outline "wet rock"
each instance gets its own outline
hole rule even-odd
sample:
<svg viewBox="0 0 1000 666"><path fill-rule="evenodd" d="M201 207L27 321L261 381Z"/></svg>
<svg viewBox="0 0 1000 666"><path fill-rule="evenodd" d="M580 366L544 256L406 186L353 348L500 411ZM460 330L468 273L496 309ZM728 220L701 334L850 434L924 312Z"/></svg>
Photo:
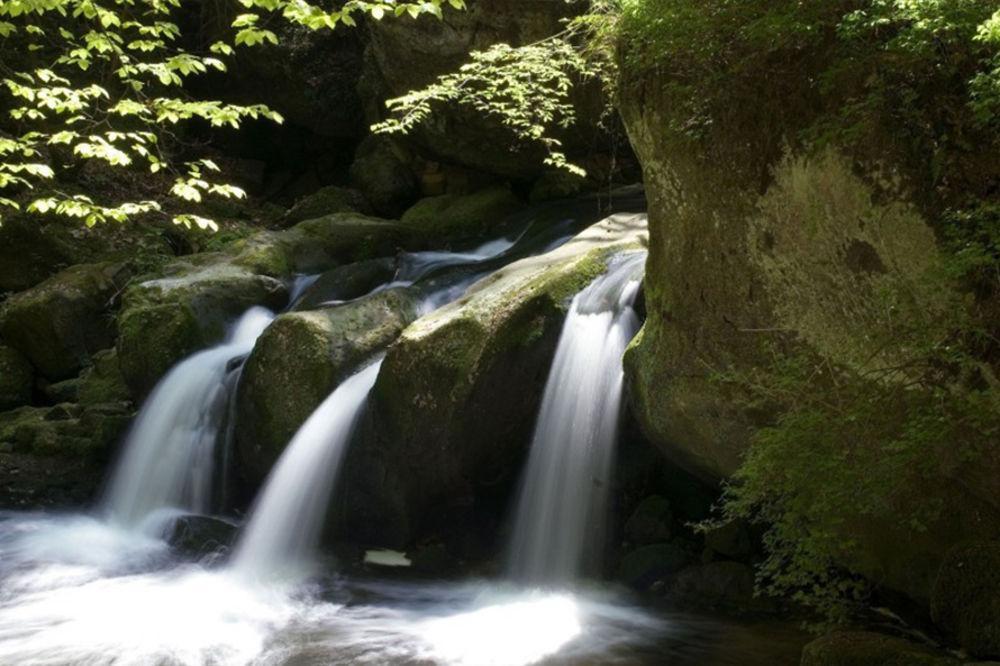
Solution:
<svg viewBox="0 0 1000 666"><path fill-rule="evenodd" d="M380 258L348 264L323 273L310 287L305 290L296 305L296 309L303 310L313 309L331 301L348 301L362 296L391 280L396 270L396 261L390 258Z"/></svg>
<svg viewBox="0 0 1000 666"><path fill-rule="evenodd" d="M964 648L977 657L1000 657L1000 542L980 542L956 546L949 551L942 562L931 596L931 615L936 624L951 635Z"/></svg>
<svg viewBox="0 0 1000 666"><path fill-rule="evenodd" d="M492 187L473 194L463 195L445 194L420 200L405 212L401 219L402 224L418 229L435 236L444 236L452 238L482 239L497 228L506 217L522 208L524 204L508 189L503 187Z"/></svg>
<svg viewBox="0 0 1000 666"><path fill-rule="evenodd" d="M166 541L174 550L189 558L200 559L224 553L235 543L238 532L237 526L225 520L215 517L196 515L185 515L174 520L168 531Z"/></svg>
<svg viewBox="0 0 1000 666"><path fill-rule="evenodd" d="M655 583L672 576L682 569L691 562L691 555L683 548L675 544L660 543L643 546L628 553L623 557L617 569L616 578L635 588L643 590L647 589Z"/></svg>
<svg viewBox="0 0 1000 666"><path fill-rule="evenodd" d="M245 475L254 483L262 480L299 427L338 383L358 369L359 365L389 345L416 316L414 304L404 290L392 289L340 306L317 310L292 312L280 315L259 338L244 367L238 398L237 442Z"/></svg>
<svg viewBox="0 0 1000 666"><path fill-rule="evenodd" d="M132 269L124 263L108 262L77 265L64 270L32 288L9 297L0 313L0 332L7 344L21 352L46 380L57 381L72 377L88 364L91 354L114 344L113 316L114 301L132 274Z"/></svg>
<svg viewBox="0 0 1000 666"><path fill-rule="evenodd" d="M263 305L274 309L280 307L287 298L285 283L271 277L256 274L217 255L198 255L189 262L176 262L168 267L163 277L134 284L125 292L120 316L117 349L119 368L132 394L137 400L146 396L156 383L175 363L194 352L218 343L224 338L227 328L240 314L253 305Z"/></svg>
<svg viewBox="0 0 1000 666"><path fill-rule="evenodd" d="M354 162L350 168L351 183L362 193L376 214L391 218L398 217L420 195L420 186L416 175L409 165L404 152L388 137L372 135L364 138L357 151Z"/></svg>
<svg viewBox="0 0 1000 666"><path fill-rule="evenodd" d="M811 642L804 647L800 666L959 666L960 661L932 649L900 638L864 631L839 631L826 635Z"/></svg>
<svg viewBox="0 0 1000 666"><path fill-rule="evenodd" d="M461 299L413 322L389 349L370 400L364 438L349 450L344 475L344 527L356 538L391 547L404 547L419 530L436 529L460 531L475 510L476 496L511 480L520 468L565 313L572 296L603 271L607 255L637 245L644 228L643 216L615 216L591 227L565 245L548 254L515 262L473 285Z"/></svg>
<svg viewBox="0 0 1000 666"><path fill-rule="evenodd" d="M669 500L661 496L655 495L646 498L638 505L626 522L624 528L624 536L631 544L642 545L667 541L670 537L671 529L672 513Z"/></svg>
<svg viewBox="0 0 1000 666"><path fill-rule="evenodd" d="M34 381L34 371L28 359L15 349L0 344L0 410L6 410L30 403Z"/></svg>

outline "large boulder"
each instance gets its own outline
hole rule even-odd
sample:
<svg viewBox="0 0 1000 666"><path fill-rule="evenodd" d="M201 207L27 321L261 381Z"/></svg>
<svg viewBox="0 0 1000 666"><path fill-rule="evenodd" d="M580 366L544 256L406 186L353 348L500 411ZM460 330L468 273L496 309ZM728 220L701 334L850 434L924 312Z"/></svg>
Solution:
<svg viewBox="0 0 1000 666"><path fill-rule="evenodd" d="M0 411L27 404L30 402L34 380L34 370L26 357L16 350L0 344Z"/></svg>
<svg viewBox="0 0 1000 666"><path fill-rule="evenodd" d="M319 218L333 213L366 212L368 205L361 193L351 189L330 185L298 199L292 207L286 211L281 220L282 226L289 226L305 220Z"/></svg>
<svg viewBox="0 0 1000 666"><path fill-rule="evenodd" d="M177 362L187 356L222 340L229 325L243 312L253 305L265 305L272 308L280 307L287 298L286 284L274 278L257 274L214 256L200 255L188 262L176 262L170 266L166 276L133 284L124 294L117 345L119 367L134 397L138 399L146 396L159 379Z"/></svg>
<svg viewBox="0 0 1000 666"><path fill-rule="evenodd" d="M644 215L619 215L595 224L561 247L549 253L515 262L474 284L461 299L413 322L389 349L371 397L365 435L349 452L344 475L345 526L353 538L393 547L404 547L419 533L437 530L463 532L476 509L477 496L510 483L520 467L568 304L572 296L603 271L609 254L637 246L646 226Z"/></svg>
<svg viewBox="0 0 1000 666"><path fill-rule="evenodd" d="M724 2L645 0L630 7L622 20L621 112L643 169L649 208L650 241L645 288L647 320L624 358L631 406L647 437L679 464L712 483L735 474L749 454L758 456L751 471L760 488L786 483L768 499L812 522L807 532L837 530L824 547L834 563L926 603L940 561L950 546L970 538L1000 538L1000 511L996 503L1000 461L987 433L996 428L996 361L983 352L970 379L918 369L923 362L936 369L933 348L977 357L974 345L953 347L957 330L998 330L996 287L982 284L962 294L941 240L964 229L948 223L950 211L963 210L969 224L995 224L974 211L996 206L997 136L972 122L954 82L967 80L935 62L919 73L894 71L895 93L883 96L886 81L870 72L906 66L875 48L864 56L838 45L840 24L857 7L851 2L806 3L782 2L740 7ZM820 402L833 396L855 408L840 385L856 387L918 408L888 407L872 415L879 425L855 430L856 437L820 440L832 429L818 426L810 439L809 416L830 414ZM800 20L810 36L775 42L756 28L780 17L783 25ZM768 434L792 455L760 459L762 448L750 444ZM942 420L936 390L954 397L953 408ZM780 384L805 366L812 383ZM985 420L966 426L962 408ZM799 432L790 434L788 413L798 416ZM908 96L903 118L895 94ZM920 425L945 422L933 434ZM862 423L847 416L831 423Z"/></svg>
<svg viewBox="0 0 1000 666"><path fill-rule="evenodd" d="M406 211L401 218L401 223L433 235L452 238L481 239L487 237L498 228L501 222L511 214L523 208L524 204L506 187L491 187L469 195L445 194L420 200Z"/></svg>
<svg viewBox="0 0 1000 666"><path fill-rule="evenodd" d="M959 660L925 646L897 637L865 631L838 631L826 635L811 642L804 647L800 666L959 666Z"/></svg>
<svg viewBox="0 0 1000 666"><path fill-rule="evenodd" d="M132 269L125 263L108 262L76 265L64 270L32 288L9 297L0 313L0 333L8 345L22 352L45 379L57 381L71 377L87 364L92 354L114 344L113 312L115 299L133 273Z"/></svg>
<svg viewBox="0 0 1000 666"><path fill-rule="evenodd" d="M1000 657L1000 542L977 542L955 546L949 551L941 565L933 590L931 601L931 612L934 622L954 638L964 648L974 655L980 657Z"/></svg>
<svg viewBox="0 0 1000 666"><path fill-rule="evenodd" d="M415 305L404 290L392 289L339 306L318 310L293 312L280 315L261 336L244 366L238 397L237 443L244 474L252 483L261 482L298 428L339 383L357 369L361 363L389 345L415 317Z"/></svg>

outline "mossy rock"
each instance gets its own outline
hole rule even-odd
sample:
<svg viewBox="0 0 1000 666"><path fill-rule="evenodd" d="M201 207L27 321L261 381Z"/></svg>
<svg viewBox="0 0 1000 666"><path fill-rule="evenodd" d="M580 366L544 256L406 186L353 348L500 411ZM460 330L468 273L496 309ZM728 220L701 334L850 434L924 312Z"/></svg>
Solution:
<svg viewBox="0 0 1000 666"><path fill-rule="evenodd" d="M471 517L478 492L512 480L520 469L565 313L571 298L603 271L609 254L636 246L645 228L645 216L617 216L593 225L568 243L549 253L515 262L474 284L461 299L425 316L410 325L388 351L371 397L364 436L347 454L344 499L346 529L352 537L392 548L405 548L409 541L438 515L447 528L458 530Z"/></svg>
<svg viewBox="0 0 1000 666"><path fill-rule="evenodd" d="M317 308L330 301L346 301L363 296L393 278L396 270L396 262L390 258L381 258L357 262L338 267L324 273L304 291L295 306L299 310L307 310Z"/></svg>
<svg viewBox="0 0 1000 666"><path fill-rule="evenodd" d="M826 635L811 642L804 647L800 666L959 666L960 661L926 647L911 642L901 638L865 631L838 631Z"/></svg>
<svg viewBox="0 0 1000 666"><path fill-rule="evenodd" d="M500 228L503 221L511 214L521 209L524 205L509 189L502 187L491 187L469 195L447 194L421 199L403 214L401 221L404 225L432 235L454 238L482 239L492 231Z"/></svg>
<svg viewBox="0 0 1000 666"><path fill-rule="evenodd" d="M666 543L646 545L631 551L624 555L619 563L615 577L630 586L643 590L647 589L654 583L674 575L692 561L691 555L684 549L678 545Z"/></svg>
<svg viewBox="0 0 1000 666"><path fill-rule="evenodd" d="M253 483L262 481L294 434L306 419L341 381L358 369L359 365L389 345L416 316L415 305L404 290L392 289L343 305L325 309L282 314L270 325L257 342L244 367L238 397L237 443L244 475Z"/></svg>
<svg viewBox="0 0 1000 666"><path fill-rule="evenodd" d="M669 500L659 495L653 495L643 500L636 508L626 522L624 528L625 537L631 544L642 545L666 541L670 538L671 532L672 511Z"/></svg>
<svg viewBox="0 0 1000 666"><path fill-rule="evenodd" d="M964 648L977 657L1000 657L1000 542L980 542L955 546L947 554L941 564L931 597L931 612L934 622L954 638Z"/></svg>
<svg viewBox="0 0 1000 666"><path fill-rule="evenodd" d="M356 212L362 213L366 212L368 207L362 194L356 190L330 185L299 199L284 215L281 220L283 226L289 226L305 220L319 218L333 213Z"/></svg>
<svg viewBox="0 0 1000 666"><path fill-rule="evenodd" d="M34 380L34 369L26 357L15 349L0 344L0 411L28 404L31 399Z"/></svg>
<svg viewBox="0 0 1000 666"><path fill-rule="evenodd" d="M78 507L91 501L99 488L115 444L124 433L132 417L132 411L122 404L104 404L85 407L72 404L62 404L51 407L24 407L0 414L0 507L26 509L46 507Z"/></svg>
<svg viewBox="0 0 1000 666"><path fill-rule="evenodd" d="M117 349L119 367L134 398L144 398L159 379L177 362L187 356L222 340L230 324L251 306L262 305L275 309L283 305L287 298L285 283L267 276L258 275L218 257L197 259L204 265L176 263L168 267L174 274L134 284L125 292L120 316Z"/></svg>
<svg viewBox="0 0 1000 666"><path fill-rule="evenodd" d="M755 596L755 582L754 573L750 566L742 563L730 561L720 561L686 567L671 582L668 588L668 595L678 603L688 607L708 609L718 609L742 612L752 612L774 610L775 604L769 599Z"/></svg>
<svg viewBox="0 0 1000 666"><path fill-rule="evenodd" d="M72 266L28 290L18 293L7 300L0 314L0 332L7 344L24 354L43 377L50 381L57 381L73 377L88 363L92 354L114 344L113 302L132 274L132 269L125 263L107 262Z"/></svg>
<svg viewBox="0 0 1000 666"><path fill-rule="evenodd" d="M105 403L120 403L130 401L130 393L119 365L117 350L113 348L94 354L91 360L93 364L81 373L78 388L78 399L81 404L88 405L93 405Z"/></svg>
<svg viewBox="0 0 1000 666"><path fill-rule="evenodd" d="M287 277L296 273L314 273L324 271L341 264L395 254L401 250L419 249L437 240L432 234L406 227L396 222L354 213L335 213L297 223L293 228L277 232L262 232L235 244L229 251L233 264L255 273L276 277Z"/></svg>

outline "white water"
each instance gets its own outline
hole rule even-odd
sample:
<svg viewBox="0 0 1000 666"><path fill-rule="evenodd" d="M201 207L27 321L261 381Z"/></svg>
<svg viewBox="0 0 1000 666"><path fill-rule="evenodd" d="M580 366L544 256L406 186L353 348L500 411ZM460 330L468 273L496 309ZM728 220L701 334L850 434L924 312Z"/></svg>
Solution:
<svg viewBox="0 0 1000 666"><path fill-rule="evenodd" d="M114 471L102 503L103 511L114 524L130 528L157 527L143 524L164 510L175 509L204 514L211 510L215 449L221 426L225 419L229 395L226 379L232 361L249 353L257 339L275 316L263 307L254 307L247 311L234 326L224 344L195 354L180 362L159 382L145 402L123 445L123 454Z"/></svg>
<svg viewBox="0 0 1000 666"><path fill-rule="evenodd" d="M511 572L516 579L534 583L566 583L579 576L588 563L603 550L606 500L619 422L623 375L621 356L640 325L632 306L639 287L645 253L633 253L613 261L608 271L576 296L565 321L546 387L529 455L515 519L510 556Z"/></svg>
<svg viewBox="0 0 1000 666"><path fill-rule="evenodd" d="M340 464L381 366L380 359L345 380L325 399L295 434L269 476L256 502L234 554L232 565L236 571L257 578L264 578L305 572L318 540Z"/></svg>

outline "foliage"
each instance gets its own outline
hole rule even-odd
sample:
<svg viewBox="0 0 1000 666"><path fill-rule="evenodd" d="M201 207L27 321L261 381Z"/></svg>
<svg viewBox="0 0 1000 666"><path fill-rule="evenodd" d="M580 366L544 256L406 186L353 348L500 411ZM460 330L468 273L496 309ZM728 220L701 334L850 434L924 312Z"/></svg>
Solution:
<svg viewBox="0 0 1000 666"><path fill-rule="evenodd" d="M766 525L764 543L767 556L758 569L759 588L770 594L789 597L818 611L826 624L847 621L868 600L869 586L848 564L869 561L874 531L883 531L879 538L913 544L932 529L938 534L956 519L955 511L968 511L967 495L986 459L994 455L1000 432L1000 381L996 374L1000 342L995 336L997 321L977 311L978 305L992 303L1000 292L1000 211L988 204L971 210L952 211L945 279L965 284L975 295L968 310L952 311L949 327L935 321L921 328L918 317L897 314L911 327L907 330L887 324L867 341L874 350L893 348L894 354L872 353L867 364L849 369L805 352L789 353L775 345L770 361L745 372L718 373L717 380L744 397L746 408L758 414L776 414L771 424L757 431L743 463L726 488L721 509L726 519L738 517Z"/></svg>
<svg viewBox="0 0 1000 666"><path fill-rule="evenodd" d="M603 84L610 101L615 67L613 53L614 31L618 0L593 0L587 12L566 20L563 31L537 42L521 46L499 43L485 50L471 52L469 61L454 72L443 75L426 87L386 102L389 117L371 128L378 133L406 133L427 119L434 110L449 104L467 107L481 114L498 120L511 130L516 140L542 147L546 151L545 163L580 176L587 175L583 169L569 161L556 134L576 123L576 112L571 95L575 86L586 80L597 79Z"/></svg>
<svg viewBox="0 0 1000 666"><path fill-rule="evenodd" d="M52 213L82 220L89 226L108 220L122 222L141 214L164 214L163 202L193 206L207 196L244 197L242 189L218 180L220 167L205 157L190 157L179 126L197 120L219 128L237 128L247 119L264 118L281 123L281 114L260 104L241 105L197 98L186 92L191 78L214 72L226 72L235 47L278 43L272 23L283 20L313 29L355 25L359 14L379 19L388 14L418 16L426 12L440 17L442 1L351 0L330 11L303 0L239 0L246 11L233 19L231 36L201 48L192 47L180 28L183 11L178 0L17 0L0 0L0 37L3 41L0 74L6 96L12 102L6 131L0 130L0 209L21 210L38 214ZM100 202L81 192L69 192L60 177L84 161L98 161L114 169L130 168L169 176L163 196L139 201ZM170 214L175 223L214 228L215 222L188 209ZM451 5L462 8L462 0L447 0Z"/></svg>
<svg viewBox="0 0 1000 666"><path fill-rule="evenodd" d="M550 133L554 127L569 127L575 121L575 111L570 96L575 77L586 78L593 73L587 62L570 42L560 35L534 44L516 47L503 43L470 54L471 60L457 71L443 75L427 87L387 101L386 105L391 115L388 119L373 126L373 131L383 133L404 133L426 120L435 106L451 103L469 107L476 111L500 120L520 141L540 143L547 151L546 163L585 176L581 168L570 163L561 149L561 142Z"/></svg>

